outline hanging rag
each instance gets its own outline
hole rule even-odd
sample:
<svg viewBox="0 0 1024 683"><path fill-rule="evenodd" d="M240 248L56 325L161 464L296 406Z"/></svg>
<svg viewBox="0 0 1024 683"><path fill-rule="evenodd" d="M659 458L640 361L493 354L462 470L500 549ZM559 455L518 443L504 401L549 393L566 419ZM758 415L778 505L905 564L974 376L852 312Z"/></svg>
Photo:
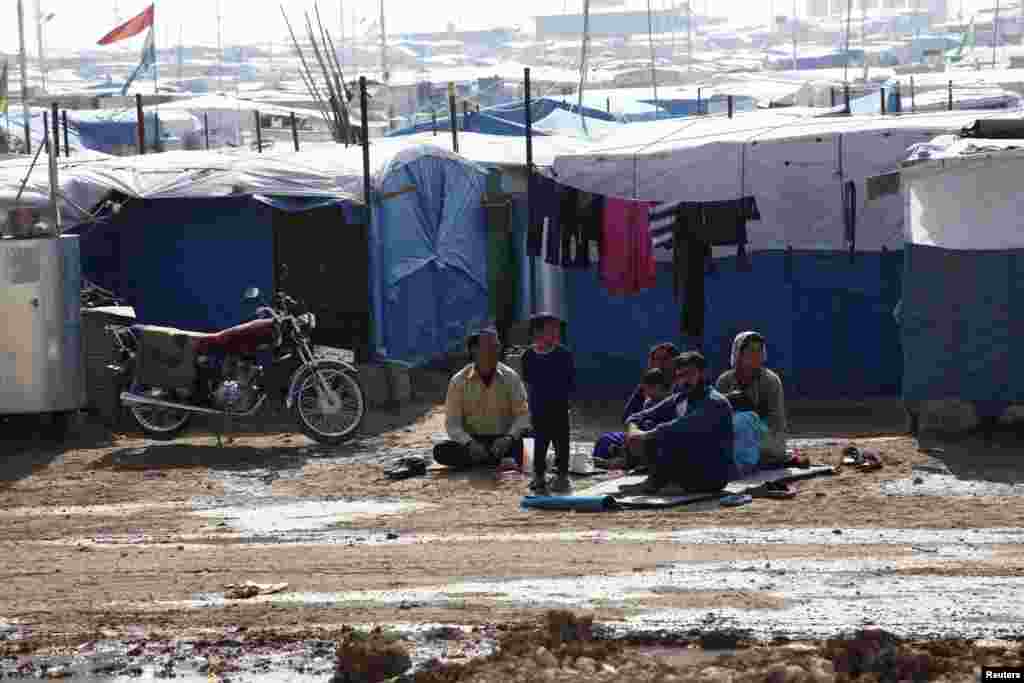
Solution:
<svg viewBox="0 0 1024 683"><path fill-rule="evenodd" d="M712 202L679 202L661 206L651 213L656 224L652 224L652 241L673 248L674 288L677 301L683 293L681 325L683 335L703 337L705 310L704 276L708 272L714 272L713 246L737 245L738 268L746 271L750 266L746 245L748 241L747 221L761 219L754 197L745 197L735 200ZM671 210L675 220L667 222L666 210Z"/></svg>
<svg viewBox="0 0 1024 683"><path fill-rule="evenodd" d="M648 219L650 203L626 199L606 198L604 203L600 266L601 280L608 292L614 295L631 295L655 286L657 273L650 236Z"/></svg>
<svg viewBox="0 0 1024 683"><path fill-rule="evenodd" d="M850 263L854 263L854 258L856 243L856 203L857 199L856 184L854 181L847 181L843 187L843 205L844 225L845 231L844 238L849 250Z"/></svg>
<svg viewBox="0 0 1024 683"><path fill-rule="evenodd" d="M556 183L551 179L536 173L531 173L529 177L530 192L529 223L527 239L527 255L537 257L542 256L545 223L558 224L560 206Z"/></svg>

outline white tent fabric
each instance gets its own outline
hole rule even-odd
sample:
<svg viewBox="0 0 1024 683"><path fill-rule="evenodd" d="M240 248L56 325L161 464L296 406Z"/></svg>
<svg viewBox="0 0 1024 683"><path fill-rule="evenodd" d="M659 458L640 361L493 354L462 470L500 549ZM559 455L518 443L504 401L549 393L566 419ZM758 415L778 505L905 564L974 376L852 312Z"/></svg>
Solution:
<svg viewBox="0 0 1024 683"><path fill-rule="evenodd" d="M42 209L48 208L50 201L50 189L49 172L45 155L40 157L33 169L31 157L20 155L0 162L0 211L5 212L16 205ZM58 165L58 178L60 189L58 204L65 221L74 224L85 218L89 210L107 194L109 188L93 184L78 175L79 170L92 164L113 157L97 152L83 151L75 154L72 161L61 161Z"/></svg>
<svg viewBox="0 0 1024 683"><path fill-rule="evenodd" d="M559 182L596 194L658 202L685 201L720 201L754 195L763 219L750 227L750 249L845 250L844 184L854 182L858 249L898 248L903 242L902 212L896 195L868 203L866 196L866 177L895 169L906 157L906 149L944 133L957 131L986 116L1006 116L1006 112L917 114L896 117L862 116L805 119L788 117L776 110L736 115L734 119L715 117L631 125L581 153L562 155L555 160L554 169Z"/></svg>
<svg viewBox="0 0 1024 683"><path fill-rule="evenodd" d="M561 108L555 108L550 114L532 124L533 129L539 132L568 136L585 140L599 140L619 130L623 124L590 117L586 117L586 130L584 130L580 115ZM526 144L520 141L520 146Z"/></svg>
<svg viewBox="0 0 1024 683"><path fill-rule="evenodd" d="M906 215L906 237L913 244L960 250L995 250L1024 249L1024 231L1020 230L1019 218L1024 212L1024 195L1020 191L1020 175L1024 167L1024 150L1012 146L1019 141L966 139L945 136L928 143L933 152L929 160L910 164L902 170ZM911 159L918 159L919 147Z"/></svg>

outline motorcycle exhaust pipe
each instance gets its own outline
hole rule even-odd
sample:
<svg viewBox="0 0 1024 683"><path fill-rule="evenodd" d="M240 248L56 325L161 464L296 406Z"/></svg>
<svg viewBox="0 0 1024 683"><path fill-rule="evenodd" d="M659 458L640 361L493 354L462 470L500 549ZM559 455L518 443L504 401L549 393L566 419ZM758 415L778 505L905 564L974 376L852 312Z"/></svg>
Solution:
<svg viewBox="0 0 1024 683"><path fill-rule="evenodd" d="M120 398L123 404L130 405L144 405L169 409L180 410L192 413L219 416L226 415L223 411L186 404L171 402L127 392L122 392Z"/></svg>

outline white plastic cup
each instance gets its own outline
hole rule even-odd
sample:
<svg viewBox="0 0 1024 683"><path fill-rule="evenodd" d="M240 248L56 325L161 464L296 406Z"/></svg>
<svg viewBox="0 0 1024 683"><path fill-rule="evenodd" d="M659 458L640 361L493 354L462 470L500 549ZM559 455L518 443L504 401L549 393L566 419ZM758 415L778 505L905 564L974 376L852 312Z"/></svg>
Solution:
<svg viewBox="0 0 1024 683"><path fill-rule="evenodd" d="M534 438L523 438L523 464L522 469L527 472L532 471L534 452Z"/></svg>

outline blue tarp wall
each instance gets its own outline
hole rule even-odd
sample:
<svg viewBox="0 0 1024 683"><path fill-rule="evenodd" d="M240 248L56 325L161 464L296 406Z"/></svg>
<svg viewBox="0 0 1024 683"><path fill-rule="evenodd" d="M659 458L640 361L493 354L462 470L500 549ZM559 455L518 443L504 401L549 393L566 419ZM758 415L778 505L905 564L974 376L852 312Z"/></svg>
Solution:
<svg viewBox="0 0 1024 683"><path fill-rule="evenodd" d="M386 195L414 185L415 189L374 204L371 234L371 271L374 320L384 322L373 327L377 352L390 358L418 364L463 347L465 336L486 321L489 309L488 270L488 233L486 211L481 202L487 185L483 170L448 157L424 156L390 170L378 189Z"/></svg>
<svg viewBox="0 0 1024 683"><path fill-rule="evenodd" d="M251 318L255 309L252 304L242 302L242 292L251 285L269 293L273 288L273 241L272 208L248 197L236 198L138 200L127 203L119 214L100 224L81 226L83 276L115 292L133 306L140 322L211 332Z"/></svg>
<svg viewBox="0 0 1024 683"><path fill-rule="evenodd" d="M580 384L591 396L619 397L636 385L650 347L661 341L672 341L686 348L700 348L709 360L709 370L715 377L727 368L732 341L736 333L750 329L766 334L769 366L781 373L788 396L808 398L859 398L900 393L902 370L900 340L892 312L900 297L902 252L858 253L852 264L847 253L815 253L755 252L751 271L737 271L735 257L716 259L716 272L706 275L705 339L680 338L681 307L672 294L672 265L659 263L658 286L632 297L612 297L602 288L596 271L567 270L569 336L576 359Z"/></svg>
<svg viewBox="0 0 1024 683"><path fill-rule="evenodd" d="M1024 356L1019 352L1024 335L1024 250L954 250L918 245L907 245L905 271L903 280L902 335L905 367L902 386L904 399L910 401L957 398L974 403L980 415L999 416L1008 405L1024 403Z"/></svg>

